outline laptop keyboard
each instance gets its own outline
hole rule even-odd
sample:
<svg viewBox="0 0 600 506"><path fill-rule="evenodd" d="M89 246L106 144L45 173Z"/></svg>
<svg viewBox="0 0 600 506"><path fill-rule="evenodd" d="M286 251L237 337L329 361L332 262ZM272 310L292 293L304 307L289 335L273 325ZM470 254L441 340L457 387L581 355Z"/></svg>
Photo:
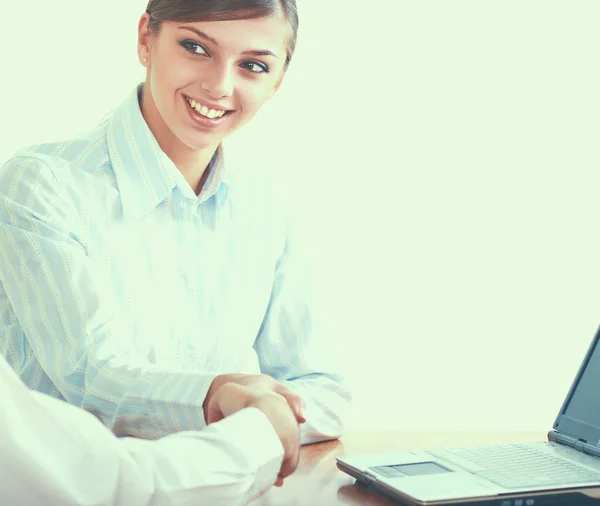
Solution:
<svg viewBox="0 0 600 506"><path fill-rule="evenodd" d="M510 489L531 487L577 485L587 483L600 484L600 472L595 471L562 457L548 454L530 445L516 445L501 445L455 448L430 451L425 452L435 456L505 488Z"/></svg>

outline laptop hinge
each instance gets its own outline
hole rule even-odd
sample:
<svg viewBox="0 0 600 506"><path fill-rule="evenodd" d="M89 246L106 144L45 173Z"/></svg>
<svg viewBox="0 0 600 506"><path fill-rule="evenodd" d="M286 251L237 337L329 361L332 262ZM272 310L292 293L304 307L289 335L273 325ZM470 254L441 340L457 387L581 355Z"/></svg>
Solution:
<svg viewBox="0 0 600 506"><path fill-rule="evenodd" d="M576 439L558 432L552 431L548 435L549 440L564 444L573 448L579 451L593 456L600 457L600 448L597 446L591 444L582 439Z"/></svg>

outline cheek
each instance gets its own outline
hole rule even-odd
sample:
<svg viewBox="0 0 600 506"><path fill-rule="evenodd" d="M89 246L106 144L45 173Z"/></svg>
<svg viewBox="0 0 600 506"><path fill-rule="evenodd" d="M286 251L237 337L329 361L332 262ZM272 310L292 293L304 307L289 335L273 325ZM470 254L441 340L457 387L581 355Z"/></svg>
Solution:
<svg viewBox="0 0 600 506"><path fill-rule="evenodd" d="M243 95L242 106L244 113L250 116L253 116L258 113L268 100L272 93L271 88L267 89L263 86L256 86L255 89L248 90Z"/></svg>
<svg viewBox="0 0 600 506"><path fill-rule="evenodd" d="M182 65L176 65L170 64L156 70L156 78L159 82L162 90L166 99L172 98L178 91L188 86L190 82L192 82L195 75L188 66Z"/></svg>
<svg viewBox="0 0 600 506"><path fill-rule="evenodd" d="M166 103L172 100L178 91L186 86L197 77L197 72L194 65L187 58L183 57L174 51L164 51L156 55L155 65L152 66L153 81L156 85L156 89L160 91L162 100Z"/></svg>

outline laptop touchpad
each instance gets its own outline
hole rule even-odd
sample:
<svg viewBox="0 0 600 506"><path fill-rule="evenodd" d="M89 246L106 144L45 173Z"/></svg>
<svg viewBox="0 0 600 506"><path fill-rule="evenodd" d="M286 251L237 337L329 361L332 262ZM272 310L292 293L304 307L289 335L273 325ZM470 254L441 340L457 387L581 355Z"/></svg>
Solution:
<svg viewBox="0 0 600 506"><path fill-rule="evenodd" d="M396 470L407 476L429 475L434 474L446 473L451 471L433 462L422 462L424 463L419 463L400 465L391 466Z"/></svg>

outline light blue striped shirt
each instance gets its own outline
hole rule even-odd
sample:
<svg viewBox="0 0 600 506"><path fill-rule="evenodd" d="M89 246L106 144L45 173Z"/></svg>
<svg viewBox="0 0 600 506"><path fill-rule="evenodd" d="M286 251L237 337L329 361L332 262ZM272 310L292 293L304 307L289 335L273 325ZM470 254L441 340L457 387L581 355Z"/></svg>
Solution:
<svg viewBox="0 0 600 506"><path fill-rule="evenodd" d="M336 353L315 299L310 276L276 195L258 171L230 166L217 156L203 190L198 197L157 143L139 110L138 89L98 127L68 142L39 145L19 152L0 169L0 351L28 386L96 413L110 429L147 438L205 426L202 404L214 376L226 373L265 373L286 384L305 399L307 423L302 426L303 444L340 436L351 397L336 364Z"/></svg>

